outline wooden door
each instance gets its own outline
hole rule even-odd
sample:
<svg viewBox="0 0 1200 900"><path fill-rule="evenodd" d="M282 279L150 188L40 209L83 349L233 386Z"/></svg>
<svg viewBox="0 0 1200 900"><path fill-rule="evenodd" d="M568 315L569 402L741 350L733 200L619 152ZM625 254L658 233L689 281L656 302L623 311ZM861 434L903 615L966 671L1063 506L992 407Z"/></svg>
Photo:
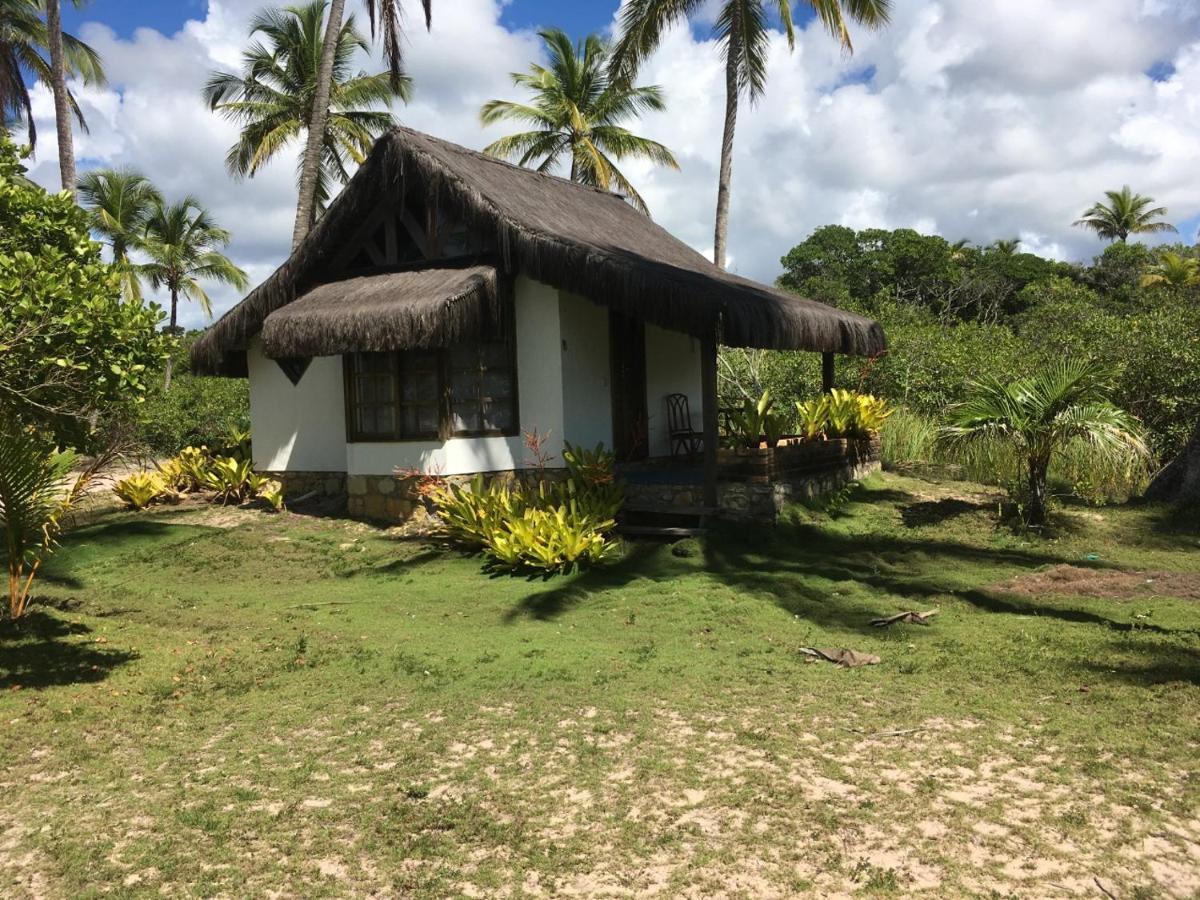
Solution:
<svg viewBox="0 0 1200 900"><path fill-rule="evenodd" d="M642 320L612 310L609 323L614 451L619 461L642 459L648 457L648 431L645 326Z"/></svg>

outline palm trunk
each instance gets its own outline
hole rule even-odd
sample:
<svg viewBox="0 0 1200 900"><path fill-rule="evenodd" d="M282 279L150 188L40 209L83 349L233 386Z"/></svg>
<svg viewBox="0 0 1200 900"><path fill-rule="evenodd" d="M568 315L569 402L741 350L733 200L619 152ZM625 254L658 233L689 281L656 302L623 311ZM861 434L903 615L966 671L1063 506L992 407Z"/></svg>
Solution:
<svg viewBox="0 0 1200 900"><path fill-rule="evenodd" d="M726 265L732 167L732 158L740 89L740 84L738 75L736 42L742 39L740 24L733 21L730 30L730 43L726 65L726 104L719 176L714 239L714 263L723 270Z"/></svg>
<svg viewBox="0 0 1200 900"><path fill-rule="evenodd" d="M76 189L76 170L73 146L73 137L70 120L71 108L66 83L66 73L61 21L61 0L46 0L46 17L51 68L51 86L54 99L61 186L74 196Z"/></svg>
<svg viewBox="0 0 1200 900"><path fill-rule="evenodd" d="M307 140L302 169L293 239L293 251L303 241L312 226L316 189L331 94L335 53L344 13L345 0L332 0L324 38L316 88L308 128Z"/></svg>
<svg viewBox="0 0 1200 900"><path fill-rule="evenodd" d="M1047 519L1047 484L1048 462L1030 459L1029 464L1029 491L1027 521L1031 525L1044 525Z"/></svg>
<svg viewBox="0 0 1200 900"><path fill-rule="evenodd" d="M175 335L177 320L178 292L176 288L172 288L171 293L171 301L169 325L169 331L172 336ZM173 354L166 360L164 383L164 393L169 392L171 387L173 371Z"/></svg>

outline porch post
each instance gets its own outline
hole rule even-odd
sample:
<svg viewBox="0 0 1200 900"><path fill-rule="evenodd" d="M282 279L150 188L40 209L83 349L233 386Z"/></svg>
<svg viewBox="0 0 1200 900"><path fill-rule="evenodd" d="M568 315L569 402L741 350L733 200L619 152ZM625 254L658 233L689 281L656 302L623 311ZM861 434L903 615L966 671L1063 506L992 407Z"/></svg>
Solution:
<svg viewBox="0 0 1200 900"><path fill-rule="evenodd" d="M824 352L822 355L822 392L828 394L832 392L834 386L835 368L835 355L831 352Z"/></svg>
<svg viewBox="0 0 1200 900"><path fill-rule="evenodd" d="M717 342L715 334L701 340L701 357L704 476L704 506L715 510L718 505L717 478L718 462L718 400L717 377Z"/></svg>

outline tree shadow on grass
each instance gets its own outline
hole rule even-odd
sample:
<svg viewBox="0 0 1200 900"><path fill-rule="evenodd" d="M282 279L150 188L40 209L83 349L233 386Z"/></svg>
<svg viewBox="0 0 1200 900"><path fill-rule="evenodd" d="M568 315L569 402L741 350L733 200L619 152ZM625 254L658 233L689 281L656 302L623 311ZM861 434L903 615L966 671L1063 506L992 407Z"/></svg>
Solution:
<svg viewBox="0 0 1200 900"><path fill-rule="evenodd" d="M81 640L92 631L85 625L64 619L42 610L34 610L18 621L6 620L0 624L0 690L17 687L32 689L102 681L116 668L138 657L135 652L105 648Z"/></svg>
<svg viewBox="0 0 1200 900"><path fill-rule="evenodd" d="M923 501L910 504L900 508L902 520L905 526L909 528L936 526L956 517L982 510L994 508L994 504L978 502L971 502L957 498L945 498L934 501Z"/></svg>
<svg viewBox="0 0 1200 900"><path fill-rule="evenodd" d="M510 624L520 619L551 620L567 612L596 593L623 587L636 580L646 578L657 580L671 575L674 569L662 559L662 544L644 541L630 544L630 548L623 559L611 564L589 569L575 576L560 577L560 584L553 588L528 595L505 613L503 621Z"/></svg>
<svg viewBox="0 0 1200 900"><path fill-rule="evenodd" d="M1092 659L1081 659L1076 663L1080 669L1110 678L1118 678L1143 687L1182 682L1200 684L1200 649L1165 643L1159 640L1143 640L1134 635L1113 641L1110 652L1105 654L1102 663Z"/></svg>

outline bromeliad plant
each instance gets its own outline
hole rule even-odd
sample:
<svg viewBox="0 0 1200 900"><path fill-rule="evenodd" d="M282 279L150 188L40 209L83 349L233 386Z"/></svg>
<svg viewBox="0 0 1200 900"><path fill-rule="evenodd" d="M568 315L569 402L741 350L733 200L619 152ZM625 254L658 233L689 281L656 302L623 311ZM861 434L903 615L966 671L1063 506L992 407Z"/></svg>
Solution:
<svg viewBox="0 0 1200 900"><path fill-rule="evenodd" d="M1108 372L1097 363L1068 359L1031 376L1008 382L992 379L971 383L969 399L951 409L951 422L943 431L943 438L956 452L989 452L995 449L1013 448L1021 462L1020 480L1011 487L1027 525L1044 525L1048 509L1047 474L1053 460L1073 442L1081 442L1111 461L1144 459L1148 454L1139 421L1110 402Z"/></svg>
<svg viewBox="0 0 1200 900"><path fill-rule="evenodd" d="M773 411L775 401L766 390L756 402L748 398L744 401L742 409L734 412L730 418L730 432L738 447L758 448L764 440L769 448L776 446L786 430L786 425L782 417Z"/></svg>
<svg viewBox="0 0 1200 900"><path fill-rule="evenodd" d="M430 491L448 537L468 547L485 551L493 568L505 571L532 570L550 573L568 572L584 565L602 562L614 553L616 545L609 536L624 497L623 488L613 474L614 455L600 446L590 450L567 444L562 455L568 471L567 480L557 483L542 481L535 487L491 481L478 474L467 486L444 481Z"/></svg>
<svg viewBox="0 0 1200 900"><path fill-rule="evenodd" d="M175 493L161 472L136 472L117 482L113 487L113 492L133 510L143 510L153 503Z"/></svg>
<svg viewBox="0 0 1200 900"><path fill-rule="evenodd" d="M55 548L70 513L84 495L88 486L99 470L112 459L108 453L97 457L72 476L78 458L73 451L48 452L46 446L32 431L14 426L9 422L0 427L0 530L3 534L7 564L8 613L14 619L21 618L27 611L33 584L44 560Z"/></svg>
<svg viewBox="0 0 1200 900"><path fill-rule="evenodd" d="M895 411L885 401L877 397L834 388L829 394L796 403L798 419L804 436L807 440L815 440L823 436L829 439L849 438L866 439L878 434L884 423Z"/></svg>

